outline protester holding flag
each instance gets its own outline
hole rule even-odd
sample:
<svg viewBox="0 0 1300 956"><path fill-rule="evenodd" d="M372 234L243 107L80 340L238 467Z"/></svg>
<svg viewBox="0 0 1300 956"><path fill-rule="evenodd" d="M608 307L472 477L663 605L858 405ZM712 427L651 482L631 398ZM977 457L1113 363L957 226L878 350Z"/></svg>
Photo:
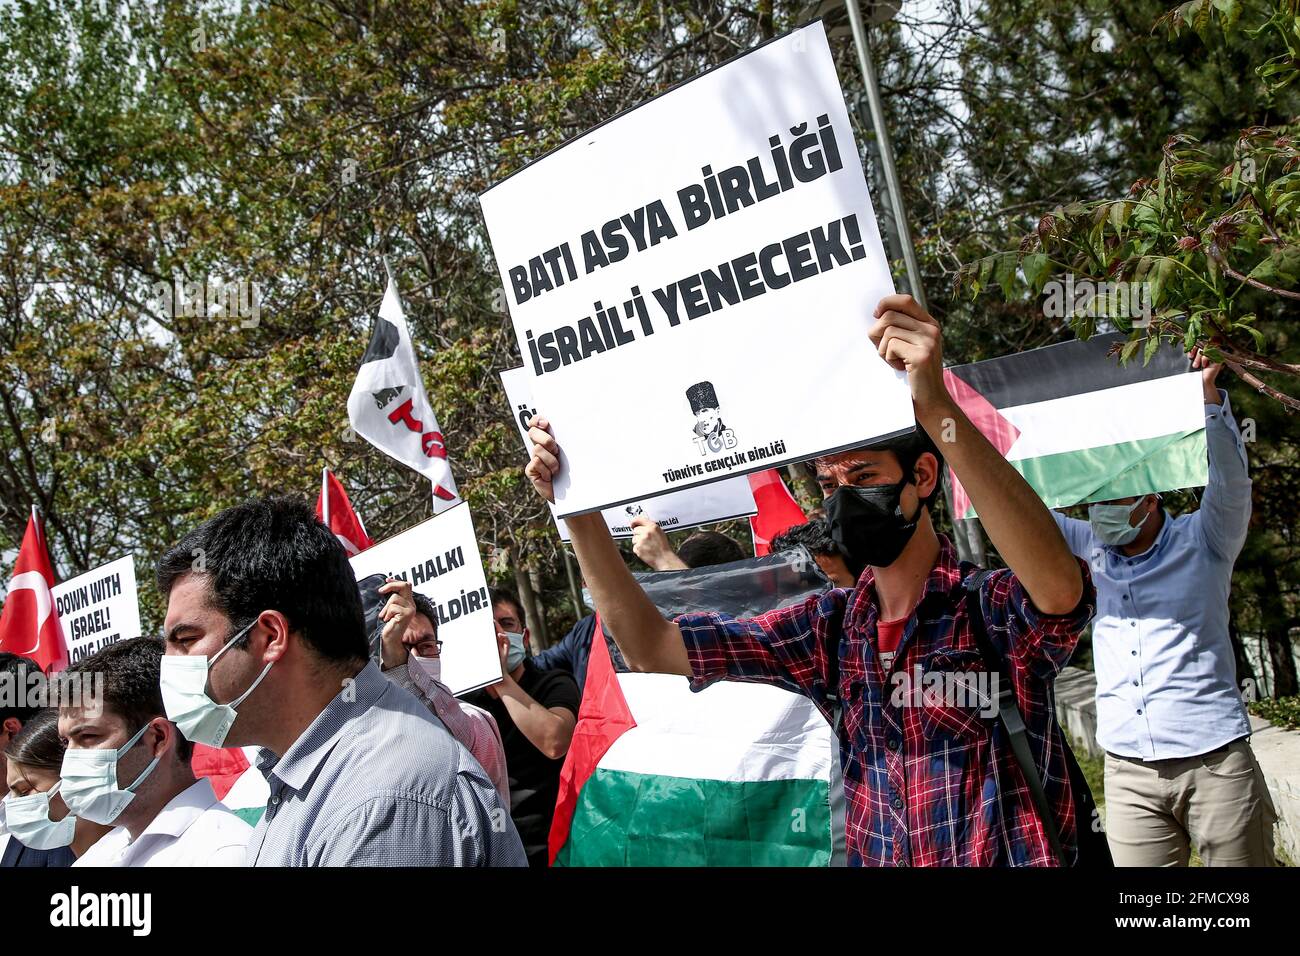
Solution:
<svg viewBox="0 0 1300 956"><path fill-rule="evenodd" d="M409 581L373 575L359 581L367 632L379 638L371 641L380 648L380 667L386 677L422 701L479 763L500 794L503 804L509 806L510 794L505 754L499 729L493 716L483 709L456 698L441 680L441 640L437 638L436 612L430 597L414 591Z"/></svg>
<svg viewBox="0 0 1300 956"><path fill-rule="evenodd" d="M71 815L59 794L60 774L66 746L58 731L58 708L49 708L38 712L5 747L7 796L4 801L4 813L8 834L0 837L4 845L0 858L0 868L19 867L69 867L113 827Z"/></svg>
<svg viewBox="0 0 1300 956"><path fill-rule="evenodd" d="M511 813L523 842L530 867L547 866L547 842L558 793L560 771L571 741L579 708L579 689L568 674L558 670L542 670L526 654L529 636L522 605L512 593L492 588L490 595L501 656L502 681L470 696L468 700L491 713L502 733L511 795Z"/></svg>
<svg viewBox="0 0 1300 956"><path fill-rule="evenodd" d="M269 785L271 798L248 846L248 863L259 866L426 865L524 865L519 837L490 779L423 704L384 678L370 656L358 586L342 545L301 498L260 499L227 509L189 533L157 562L157 583L167 602L162 691L167 713L188 739L215 747L257 745L265 748L258 764Z"/></svg>
<svg viewBox="0 0 1300 956"><path fill-rule="evenodd" d="M1173 518L1154 493L1091 504L1088 522L1053 513L1074 554L1090 561L1099 597L1092 639L1096 684L1097 740L1105 749L1106 834L1117 866L1187 866L1193 844L1206 865L1269 866L1274 864L1272 829L1276 816L1264 778L1249 743L1250 723L1236 679L1235 659L1228 630L1232 567L1245 541L1251 512L1251 483L1244 444L1225 391L1215 385L1222 366L1194 350L1193 366L1202 372L1209 478L1199 510Z"/></svg>
<svg viewBox="0 0 1300 956"><path fill-rule="evenodd" d="M837 587L853 588L856 581L845 560L843 553L835 543L823 518L815 518L791 527L772 538L771 551L777 552L802 546L806 548L822 570Z"/></svg>
<svg viewBox="0 0 1300 956"><path fill-rule="evenodd" d="M191 745L165 715L159 680L164 647L157 638L141 637L121 640L74 664L66 673L102 680L103 701L71 700L60 703L59 732L68 742L61 769L60 796L74 815L114 828L76 861L75 866L133 867L154 866L242 866L251 827L221 804L206 777L196 780L191 765Z"/></svg>
<svg viewBox="0 0 1300 956"><path fill-rule="evenodd" d="M838 700L843 720L838 725L846 798L846 839L850 865L1057 865L1048 827L1059 832L1067 863L1076 853L1077 829L1063 738L1052 713L1052 683L1092 614L1094 593L1086 565L1073 556L1036 493L964 416L943 384L939 325L910 295L890 295L879 302L869 334L883 359L907 374L919 428L915 434L817 460L831 533L861 576L852 592L839 588L746 621L703 612L667 621L630 576L598 514L568 518L575 550L599 611L634 669L690 676L693 690L723 679L770 683L806 695L832 720ZM976 707L893 694L879 655L882 626L902 632L890 672L943 674L983 670L965 584L968 579L1003 675L1010 680L1055 820L1043 821L1001 735ZM947 433L947 457L976 504L990 538L1011 568L972 577L975 567L959 564L951 543L935 533L927 506L939 487L940 461L931 438ZM544 418L534 418L530 432L535 450L525 472L540 495L551 500L561 454Z"/></svg>

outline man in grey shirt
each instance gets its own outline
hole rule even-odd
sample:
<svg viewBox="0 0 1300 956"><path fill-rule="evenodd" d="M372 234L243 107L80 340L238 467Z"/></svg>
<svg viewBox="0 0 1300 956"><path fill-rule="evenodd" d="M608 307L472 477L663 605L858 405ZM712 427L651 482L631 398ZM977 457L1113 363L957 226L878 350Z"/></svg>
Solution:
<svg viewBox="0 0 1300 956"><path fill-rule="evenodd" d="M167 605L161 687L166 713L188 739L215 747L256 745L265 748L258 764L271 789L266 812L249 842L248 861L256 866L429 865L525 865L524 850L507 808L476 761L412 695L386 680L369 660L360 597L344 549L301 498L270 498L228 509L191 532L157 562L157 581Z"/></svg>

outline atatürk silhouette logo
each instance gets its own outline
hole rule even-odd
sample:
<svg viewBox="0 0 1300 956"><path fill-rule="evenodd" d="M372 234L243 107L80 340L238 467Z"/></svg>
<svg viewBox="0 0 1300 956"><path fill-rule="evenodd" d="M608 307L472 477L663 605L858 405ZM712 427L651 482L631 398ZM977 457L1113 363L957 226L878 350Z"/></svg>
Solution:
<svg viewBox="0 0 1300 956"><path fill-rule="evenodd" d="M737 441L731 429L727 428L722 420L720 406L715 389L711 382L705 381L694 384L687 389L686 395L696 420L693 430L695 435L695 443L702 456L719 452L726 448L736 447Z"/></svg>

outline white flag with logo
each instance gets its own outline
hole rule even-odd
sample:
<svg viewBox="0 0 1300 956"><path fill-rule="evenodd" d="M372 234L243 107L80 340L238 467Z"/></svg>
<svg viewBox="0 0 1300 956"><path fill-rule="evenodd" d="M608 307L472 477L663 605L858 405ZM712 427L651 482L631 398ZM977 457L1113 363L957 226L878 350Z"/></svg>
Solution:
<svg viewBox="0 0 1300 956"><path fill-rule="evenodd" d="M417 360L394 280L390 275L380 311L348 401L348 413L353 430L383 452L429 477L432 482L435 514L460 501L448 461L446 446L420 377Z"/></svg>

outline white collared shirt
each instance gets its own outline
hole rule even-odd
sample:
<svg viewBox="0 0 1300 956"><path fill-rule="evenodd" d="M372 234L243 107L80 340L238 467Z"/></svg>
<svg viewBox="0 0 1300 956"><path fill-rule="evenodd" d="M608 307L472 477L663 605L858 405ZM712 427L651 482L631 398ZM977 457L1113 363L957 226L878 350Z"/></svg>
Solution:
<svg viewBox="0 0 1300 956"><path fill-rule="evenodd" d="M218 800L208 778L201 778L166 804L137 839L133 840L125 827L116 827L94 844L72 865L89 867L202 866L245 866L245 848L253 829Z"/></svg>

